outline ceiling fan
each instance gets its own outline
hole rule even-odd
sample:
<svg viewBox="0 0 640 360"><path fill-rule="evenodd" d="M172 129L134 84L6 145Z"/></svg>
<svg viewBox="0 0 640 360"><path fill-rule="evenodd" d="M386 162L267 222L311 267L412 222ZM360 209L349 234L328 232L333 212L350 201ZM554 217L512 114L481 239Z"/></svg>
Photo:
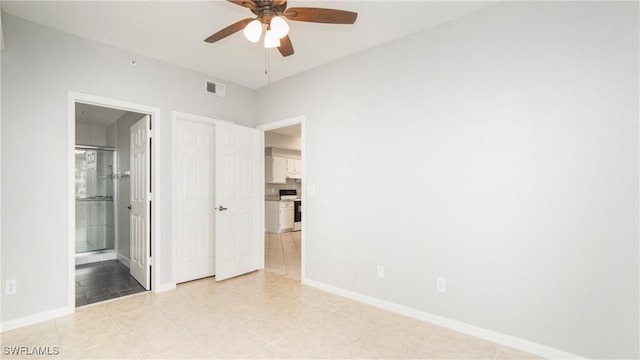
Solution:
<svg viewBox="0 0 640 360"><path fill-rule="evenodd" d="M262 36L263 28L267 29L264 36L264 42L265 48L277 47L282 56L286 57L294 54L293 46L288 35L289 27L286 20L332 24L352 24L356 21L357 13L348 11L322 8L298 7L287 8L287 0L226 0L232 3L248 8L257 17L243 19L219 31L205 39L205 42L213 43L244 29L243 33L249 41L258 42Z"/></svg>

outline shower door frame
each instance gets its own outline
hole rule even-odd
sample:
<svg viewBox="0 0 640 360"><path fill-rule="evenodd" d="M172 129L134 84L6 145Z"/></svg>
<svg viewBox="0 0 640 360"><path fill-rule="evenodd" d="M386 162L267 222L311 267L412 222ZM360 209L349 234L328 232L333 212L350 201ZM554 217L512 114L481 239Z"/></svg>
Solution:
<svg viewBox="0 0 640 360"><path fill-rule="evenodd" d="M157 292L169 290L175 288L175 284L162 285L160 281L161 253L160 227L161 211L161 177L160 171L163 158L160 149L160 108L86 94L68 91L68 110L67 137L68 163L67 167L68 175L67 187L68 199L68 236L67 291L67 314L75 313L75 212L75 125L76 121L75 110L75 104L80 103L117 109L149 115L153 126L151 148L152 156L151 169L147 170L153 185L153 192L151 196L151 207L150 211L154 220L148 230L150 234L151 256L151 291Z"/></svg>
<svg viewBox="0 0 640 360"><path fill-rule="evenodd" d="M86 262L81 261L80 264L107 260L116 259L118 239L117 240L118 235L116 231L118 224L118 219L116 215L116 201L119 196L115 180L112 182L113 202L113 245L113 249L105 249L93 250L81 253L82 255L78 256L77 249L75 254L76 258L76 265L79 265L78 261L78 257L87 257L92 256L97 259ZM112 152L112 158L113 168L114 175L118 165L118 152L116 147L87 145L83 144L76 144L75 149L104 151L108 151ZM113 256L109 255L113 252ZM76 210L77 212L77 205Z"/></svg>

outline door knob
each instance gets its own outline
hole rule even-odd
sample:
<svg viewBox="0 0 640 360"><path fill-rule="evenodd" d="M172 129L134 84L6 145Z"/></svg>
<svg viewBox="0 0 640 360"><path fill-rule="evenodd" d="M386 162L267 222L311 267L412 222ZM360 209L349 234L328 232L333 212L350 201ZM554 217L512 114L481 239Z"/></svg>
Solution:
<svg viewBox="0 0 640 360"><path fill-rule="evenodd" d="M126 207L130 210L132 209L132 206L130 205Z"/></svg>
<svg viewBox="0 0 640 360"><path fill-rule="evenodd" d="M220 205L218 208L219 211L223 211L228 210L227 208Z"/></svg>

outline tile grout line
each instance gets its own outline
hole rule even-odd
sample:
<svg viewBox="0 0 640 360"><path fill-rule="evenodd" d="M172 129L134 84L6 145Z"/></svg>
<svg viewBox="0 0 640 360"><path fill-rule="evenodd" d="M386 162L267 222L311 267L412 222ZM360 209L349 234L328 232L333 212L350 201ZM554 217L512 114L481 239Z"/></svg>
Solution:
<svg viewBox="0 0 640 360"><path fill-rule="evenodd" d="M285 276L289 275L288 274L287 263L284 248L284 246L282 234L278 234L280 241L281 248L280 246L280 248L282 252L282 257L283 259Z"/></svg>

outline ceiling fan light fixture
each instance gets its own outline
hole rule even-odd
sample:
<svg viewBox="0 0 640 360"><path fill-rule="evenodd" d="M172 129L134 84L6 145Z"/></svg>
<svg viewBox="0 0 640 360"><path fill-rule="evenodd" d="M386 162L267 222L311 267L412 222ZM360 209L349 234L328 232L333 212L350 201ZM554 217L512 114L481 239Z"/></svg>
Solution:
<svg viewBox="0 0 640 360"><path fill-rule="evenodd" d="M275 34L273 30L269 29L265 34L264 41L264 47L267 48L275 48L280 46L280 38Z"/></svg>
<svg viewBox="0 0 640 360"><path fill-rule="evenodd" d="M280 16L276 16L271 19L270 23L270 27L271 29L275 34L278 38L282 38L286 36L288 34L289 30L289 26L285 19Z"/></svg>
<svg viewBox="0 0 640 360"><path fill-rule="evenodd" d="M248 23L243 31L244 36L250 41L254 43L258 42L262 34L262 23L257 19Z"/></svg>

